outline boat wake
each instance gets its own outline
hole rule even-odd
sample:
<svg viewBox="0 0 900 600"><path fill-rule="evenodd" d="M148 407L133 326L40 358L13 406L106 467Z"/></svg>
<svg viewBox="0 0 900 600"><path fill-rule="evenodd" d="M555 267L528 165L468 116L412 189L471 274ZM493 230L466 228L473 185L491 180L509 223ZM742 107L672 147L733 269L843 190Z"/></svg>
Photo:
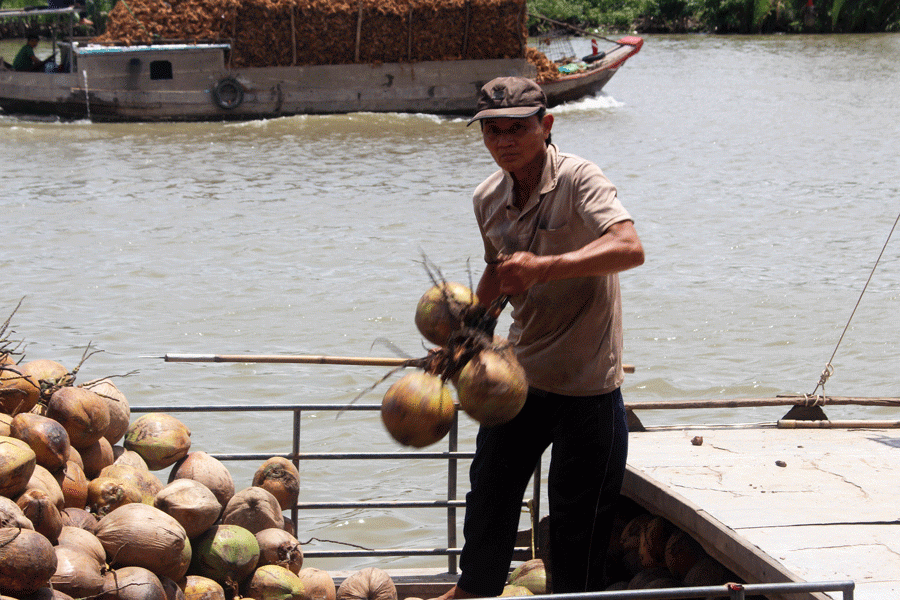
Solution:
<svg viewBox="0 0 900 600"><path fill-rule="evenodd" d="M605 110L619 108L625 106L625 104L606 94L599 94L601 95L587 97L574 101L562 104L550 109L550 112L557 114L588 111Z"/></svg>

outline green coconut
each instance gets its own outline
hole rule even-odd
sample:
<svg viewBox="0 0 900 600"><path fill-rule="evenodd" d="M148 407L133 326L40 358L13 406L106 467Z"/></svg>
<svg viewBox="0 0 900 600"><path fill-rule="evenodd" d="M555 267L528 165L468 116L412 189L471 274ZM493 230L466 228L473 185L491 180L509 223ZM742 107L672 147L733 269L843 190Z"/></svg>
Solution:
<svg viewBox="0 0 900 600"><path fill-rule="evenodd" d="M0 533L0 588L4 593L18 596L35 593L42 588L48 587L50 579L57 570L57 558L52 544L46 537L35 531L26 529L1 528Z"/></svg>
<svg viewBox="0 0 900 600"><path fill-rule="evenodd" d="M526 596L535 595L526 587L522 586L510 585L506 585L499 597L509 597Z"/></svg>
<svg viewBox="0 0 900 600"><path fill-rule="evenodd" d="M282 457L270 457L255 472L252 482L253 486L260 487L270 492L278 501L283 511L290 510L296 505L299 493L299 474L292 462Z"/></svg>
<svg viewBox="0 0 900 600"><path fill-rule="evenodd" d="M26 442L35 452L37 463L53 473L65 466L70 450L70 443L68 434L63 426L56 420L33 413L22 413L14 417L10 424L11 436Z"/></svg>
<svg viewBox="0 0 900 600"><path fill-rule="evenodd" d="M537 558L529 560L519 566L511 573L508 583L509 585L525 587L535 595L542 595L547 593L547 575L544 563L542 559Z"/></svg>
<svg viewBox="0 0 900 600"><path fill-rule="evenodd" d="M190 572L223 583L236 593L240 585L253 574L259 560L260 550L255 535L243 526L225 524L212 527L195 541L194 554Z"/></svg>
<svg viewBox="0 0 900 600"><path fill-rule="evenodd" d="M94 533L103 545L112 567L137 566L146 568L161 576L165 576L177 581L184 576L190 563L191 546L184 529L173 517L154 507L143 503L131 503L118 507L99 520Z"/></svg>
<svg viewBox="0 0 900 600"><path fill-rule="evenodd" d="M35 469L36 461L36 454L28 444L16 438L0 436L0 495L8 497L16 497L25 490Z"/></svg>
<svg viewBox="0 0 900 600"><path fill-rule="evenodd" d="M517 415L524 405L527 396L528 384L524 370L515 358L512 353L498 347L481 350L460 371L456 384L460 406L471 417L486 427L496 426L508 422Z"/></svg>
<svg viewBox="0 0 900 600"><path fill-rule="evenodd" d="M468 313L479 302L476 296L467 286L453 282L443 282L427 290L418 302L415 315L415 323L420 333L430 342L439 346L445 346L451 335L463 327Z"/></svg>
<svg viewBox="0 0 900 600"><path fill-rule="evenodd" d="M190 431L178 418L162 413L148 413L140 417L129 426L125 434L123 444L126 449L135 451L144 459L150 470L155 471L171 466L187 455L191 446Z"/></svg>
<svg viewBox="0 0 900 600"><path fill-rule="evenodd" d="M456 410L450 390L438 376L421 371L416 371L405 375L391 386L384 395L381 407L381 415L383 423L391 436L401 444L416 447L424 447L439 441L449 432L456 414Z"/></svg>
<svg viewBox="0 0 900 600"><path fill-rule="evenodd" d="M293 572L283 567L276 565L265 565L256 569L246 587L246 595L256 600L302 600L305 593L305 588L299 577Z"/></svg>
<svg viewBox="0 0 900 600"><path fill-rule="evenodd" d="M48 401L46 415L62 424L68 433L71 445L79 450L87 448L102 438L110 422L109 410L105 400L93 392L82 388L68 386L55 390Z"/></svg>

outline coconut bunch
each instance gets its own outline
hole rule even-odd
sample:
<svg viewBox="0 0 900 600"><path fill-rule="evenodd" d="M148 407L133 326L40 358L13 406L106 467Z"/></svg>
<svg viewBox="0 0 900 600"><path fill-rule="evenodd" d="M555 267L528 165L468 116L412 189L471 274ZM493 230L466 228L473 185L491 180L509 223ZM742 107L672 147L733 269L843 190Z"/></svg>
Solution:
<svg viewBox="0 0 900 600"><path fill-rule="evenodd" d="M497 318L505 305L506 297L498 298L489 308L480 304L474 292L463 284L447 281L425 263L434 285L423 294L417 305L415 316L416 327L425 339L436 346L424 358L410 361L407 366L417 367L416 371L406 374L391 386L383 397L381 411L382 420L390 435L401 444L422 448L441 440L451 428L456 412L456 406L448 382L455 387L459 408L483 426L491 427L503 424L515 417L524 405L528 386L526 376L509 343L493 334Z"/></svg>

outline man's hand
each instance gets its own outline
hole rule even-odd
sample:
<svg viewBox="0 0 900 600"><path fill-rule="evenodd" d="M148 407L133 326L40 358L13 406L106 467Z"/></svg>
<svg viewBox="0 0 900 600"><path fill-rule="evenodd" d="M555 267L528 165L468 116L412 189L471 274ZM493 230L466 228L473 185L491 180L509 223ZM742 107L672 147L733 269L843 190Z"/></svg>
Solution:
<svg viewBox="0 0 900 600"><path fill-rule="evenodd" d="M515 295L523 293L536 284L545 281L547 270L553 257L545 256L538 256L530 252L520 251L508 256L504 255L499 256L500 262L496 264L496 274L499 280L499 290L501 294L510 295Z"/></svg>

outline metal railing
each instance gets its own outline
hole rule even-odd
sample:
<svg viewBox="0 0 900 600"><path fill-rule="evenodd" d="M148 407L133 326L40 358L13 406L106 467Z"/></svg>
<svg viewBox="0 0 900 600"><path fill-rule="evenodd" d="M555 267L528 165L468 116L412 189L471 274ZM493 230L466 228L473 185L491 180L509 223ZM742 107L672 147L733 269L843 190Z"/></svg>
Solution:
<svg viewBox="0 0 900 600"><path fill-rule="evenodd" d="M357 501L335 502L298 502L291 510L291 519L296 524L299 510L316 509L354 509L433 508L446 510L447 543L445 547L325 550L304 550L304 556L327 558L392 556L410 557L421 556L447 556L448 574L458 574L457 559L461 551L458 542L457 509L465 507L465 501L457 498L458 460L472 460L475 452L459 452L458 447L458 418L454 420L446 439L447 451L369 452L301 452L301 419L304 412L372 412L381 410L380 404L356 404L346 405L324 404L279 404L265 405L246 405L145 406L132 406L131 411L135 413L149 413L153 412L176 413L288 412L292 414L293 433L290 448L284 452L222 454L208 453L219 461L263 461L273 457L281 457L291 461L298 469L301 462L340 460L447 460L447 482L445 499L429 501ZM530 505L535 524L539 513L540 483L540 463L535 470L532 502L523 502L523 507ZM519 547L515 551L526 552L531 548Z"/></svg>

